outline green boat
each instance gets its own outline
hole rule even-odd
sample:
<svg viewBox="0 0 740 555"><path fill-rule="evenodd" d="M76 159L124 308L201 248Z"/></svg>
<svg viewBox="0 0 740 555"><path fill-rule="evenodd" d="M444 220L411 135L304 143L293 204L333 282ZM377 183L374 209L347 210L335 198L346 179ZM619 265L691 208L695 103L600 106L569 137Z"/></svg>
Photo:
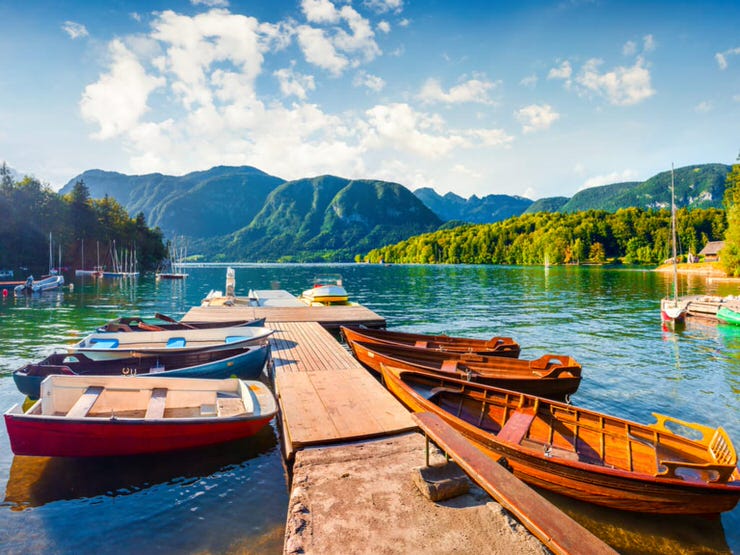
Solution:
<svg viewBox="0 0 740 555"><path fill-rule="evenodd" d="M728 324L736 325L740 325L740 312L723 306L718 309L717 318L722 322Z"/></svg>

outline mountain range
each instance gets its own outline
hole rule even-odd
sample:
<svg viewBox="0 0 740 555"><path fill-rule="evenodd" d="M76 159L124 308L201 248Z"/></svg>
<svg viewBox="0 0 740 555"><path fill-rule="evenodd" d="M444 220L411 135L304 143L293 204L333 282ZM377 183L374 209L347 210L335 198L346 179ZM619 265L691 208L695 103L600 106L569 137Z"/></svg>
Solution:
<svg viewBox="0 0 740 555"><path fill-rule="evenodd" d="M354 256L384 245L437 229L446 222L490 223L531 212L571 212L593 209L613 211L632 206L648 209L670 206L671 171L661 173L643 182L618 183L585 189L570 197L551 197L535 201L519 196L502 195L472 196L466 199L453 193L440 195L428 187L412 192L400 184L374 180L352 180L328 175L288 181L248 166L234 167L220 166L182 176L169 176L158 173L134 176L99 170L89 170L70 180L59 192L68 193L77 181L83 180L93 198L113 197L132 215L142 212L151 226L160 226L166 237L183 236L188 237L190 253L199 253L205 260L291 261L351 260ZM676 169L674 173L677 207L721 207L726 177L731 168L722 164L705 164Z"/></svg>

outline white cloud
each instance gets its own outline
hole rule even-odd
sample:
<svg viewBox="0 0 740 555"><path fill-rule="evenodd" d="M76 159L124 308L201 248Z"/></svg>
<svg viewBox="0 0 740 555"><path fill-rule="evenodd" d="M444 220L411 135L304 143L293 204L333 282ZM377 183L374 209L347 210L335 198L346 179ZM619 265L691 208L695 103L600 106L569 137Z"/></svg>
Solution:
<svg viewBox="0 0 740 555"><path fill-rule="evenodd" d="M404 103L395 103L388 105L377 105L366 112L368 129L366 135L365 143L368 148L376 149L381 148L391 148L415 154L427 158L432 158L446 155L456 147L466 146L467 142L462 136L452 133L444 134L444 122L439 116L417 112L409 105Z"/></svg>
<svg viewBox="0 0 740 555"><path fill-rule="evenodd" d="M389 33L391 29L390 25L387 21L383 20L384 21L380 21L377 25L378 30L386 34L388 34Z"/></svg>
<svg viewBox="0 0 740 555"><path fill-rule="evenodd" d="M514 139L502 129L452 128L440 115L430 111L419 111L405 102L377 105L363 111L332 114L306 100L320 84L297 63L269 72L287 100L262 101L256 88L257 79L265 72L265 57L284 48L291 40L311 39L314 33L327 39L303 50L314 56L312 61L340 74L366 55L362 45L368 41L363 21L342 8L339 24L350 26L345 36L335 30L294 24L266 24L219 9L187 17L170 11L154 14L149 32L125 37L109 42L110 58L97 80L86 87L79 106L85 120L94 125L93 136L100 139L118 139L129 156L130 169L136 173L158 172L179 174L216 165L254 165L287 179L330 172L351 177L365 177L402 167L403 173L389 173L383 177L398 181L430 179L418 173L420 157L438 162L458 149L506 148ZM494 84L480 79L472 79L441 93L440 99L449 102L489 102L488 95ZM381 78L358 68L353 77L354 84L379 92L386 84ZM156 105L161 111L149 110Z"/></svg>
<svg viewBox="0 0 740 555"><path fill-rule="evenodd" d="M229 6L229 0L190 0L191 4L195 6L202 5L213 8L214 7L219 7L223 8Z"/></svg>
<svg viewBox="0 0 740 555"><path fill-rule="evenodd" d="M275 71L274 74L278 79L281 91L284 96L295 96L302 100L306 100L308 91L314 91L316 87L314 77L310 75L303 75L294 71L293 67L285 68Z"/></svg>
<svg viewBox="0 0 740 555"><path fill-rule="evenodd" d="M599 67L603 62L597 59L588 60L583 66L576 80L585 92L601 95L611 104L621 106L633 105L643 101L655 94L655 90L652 88L650 74L642 58L638 58L635 64L630 67L620 66L604 73L599 73Z"/></svg>
<svg viewBox="0 0 740 555"><path fill-rule="evenodd" d="M89 36L89 34L85 26L81 24L71 21L65 21L62 28L69 36L72 40Z"/></svg>
<svg viewBox="0 0 740 555"><path fill-rule="evenodd" d="M461 175L475 179L480 179L483 175L467 167L462 164L455 164L452 168L453 172Z"/></svg>
<svg viewBox="0 0 740 555"><path fill-rule="evenodd" d="M476 139L482 146L489 147L507 147L514 139L514 138L501 129L473 129L465 131L466 136Z"/></svg>
<svg viewBox="0 0 740 555"><path fill-rule="evenodd" d="M488 91L495 87L497 83L476 79L472 79L451 88L446 93L442 88L438 80L434 79L428 79L422 87L418 97L423 103L431 103L438 102L450 104L468 103L469 102L487 104L493 104L488 95Z"/></svg>
<svg viewBox="0 0 740 555"><path fill-rule="evenodd" d="M569 83L572 75L572 67L569 61L565 60L558 67L552 68L550 70L547 77L549 79L562 79Z"/></svg>
<svg viewBox="0 0 740 555"><path fill-rule="evenodd" d="M628 169L621 172L612 172L608 174L594 176L586 180L578 190L581 191L588 188L617 183L631 181L635 181L636 172Z"/></svg>
<svg viewBox="0 0 740 555"><path fill-rule="evenodd" d="M345 68L349 65L349 61L337 52L332 42L326 35L323 30L307 26L300 26L297 30L297 34L298 42L304 54L306 61L321 68L326 70L335 75L340 75Z"/></svg>
<svg viewBox="0 0 740 555"><path fill-rule="evenodd" d="M646 53L654 51L657 45L653 35L649 34L643 37L642 44L642 53ZM629 40L623 47L622 52L625 56L632 56L638 53L638 44L634 41Z"/></svg>
<svg viewBox="0 0 740 555"><path fill-rule="evenodd" d="M560 118L560 114L554 111L551 106L547 104L539 105L534 104L525 107L515 112L515 116L520 123L522 123L524 133L528 133L549 128L552 124Z"/></svg>
<svg viewBox="0 0 740 555"><path fill-rule="evenodd" d="M363 71L359 71L353 80L353 86L358 87L363 86L376 92L380 92L385 86L386 82L381 78Z"/></svg>
<svg viewBox="0 0 740 555"><path fill-rule="evenodd" d="M136 126L141 118L148 110L147 102L150 92L165 84L165 79L147 74L144 68L119 39L110 42L109 51L112 61L110 71L100 76L99 80L85 88L80 104L81 113L85 120L99 125L100 129L93 137L100 139L108 139L127 132Z"/></svg>
<svg viewBox="0 0 740 555"><path fill-rule="evenodd" d="M535 88L537 84L538 80L537 76L533 73L532 75L525 77L520 81L520 85L524 86L528 88Z"/></svg>
<svg viewBox="0 0 740 555"><path fill-rule="evenodd" d="M302 0L301 7L307 20L312 23L335 23L339 21L340 15L333 3L329 0Z"/></svg>
<svg viewBox="0 0 740 555"><path fill-rule="evenodd" d="M643 52L646 53L654 51L657 46L657 44L652 34L648 34L643 37Z"/></svg>
<svg viewBox="0 0 740 555"><path fill-rule="evenodd" d="M735 48L729 49L715 54L715 58L721 71L728 68L728 62L727 57L734 55L740 55L740 46Z"/></svg>
<svg viewBox="0 0 740 555"><path fill-rule="evenodd" d="M700 113L706 113L712 110L712 106L711 102L707 101L703 101L698 104L694 107L695 112Z"/></svg>
<svg viewBox="0 0 740 555"><path fill-rule="evenodd" d="M384 13L389 12L400 13L403 8L403 0L364 0L363 5L377 13Z"/></svg>
<svg viewBox="0 0 740 555"><path fill-rule="evenodd" d="M629 56L635 55L637 52L637 46L635 42L633 41L628 41L623 47L622 51L624 55Z"/></svg>
<svg viewBox="0 0 740 555"><path fill-rule="evenodd" d="M370 21L362 16L348 4L337 10L330 0L303 0L302 9L310 23L332 25L327 29L303 25L297 28L298 43L304 54L305 60L337 76L349 67L358 67L361 63L371 61L382 53L376 42ZM345 24L349 30L342 28L340 24Z"/></svg>

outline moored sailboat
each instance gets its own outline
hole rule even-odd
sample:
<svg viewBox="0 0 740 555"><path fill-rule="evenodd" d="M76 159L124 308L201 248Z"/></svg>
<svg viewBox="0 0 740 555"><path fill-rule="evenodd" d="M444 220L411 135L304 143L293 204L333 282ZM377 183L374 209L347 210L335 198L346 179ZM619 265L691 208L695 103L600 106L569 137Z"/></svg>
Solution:
<svg viewBox="0 0 740 555"><path fill-rule="evenodd" d="M687 312L687 303L681 301L678 297L678 284L676 234L676 212L673 165L671 171L671 226L672 248L673 280L673 297L666 297L661 300L661 318L665 323L679 324L684 322Z"/></svg>

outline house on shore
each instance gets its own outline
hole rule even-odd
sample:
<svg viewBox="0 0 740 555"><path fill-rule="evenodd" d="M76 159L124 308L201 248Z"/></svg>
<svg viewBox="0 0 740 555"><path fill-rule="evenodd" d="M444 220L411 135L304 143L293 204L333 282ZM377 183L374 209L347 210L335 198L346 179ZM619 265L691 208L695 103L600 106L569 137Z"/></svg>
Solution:
<svg viewBox="0 0 740 555"><path fill-rule="evenodd" d="M723 248L726 242L722 241L709 241L701 251L700 250L699 256L703 258L705 262L718 262L720 259L720 252Z"/></svg>

